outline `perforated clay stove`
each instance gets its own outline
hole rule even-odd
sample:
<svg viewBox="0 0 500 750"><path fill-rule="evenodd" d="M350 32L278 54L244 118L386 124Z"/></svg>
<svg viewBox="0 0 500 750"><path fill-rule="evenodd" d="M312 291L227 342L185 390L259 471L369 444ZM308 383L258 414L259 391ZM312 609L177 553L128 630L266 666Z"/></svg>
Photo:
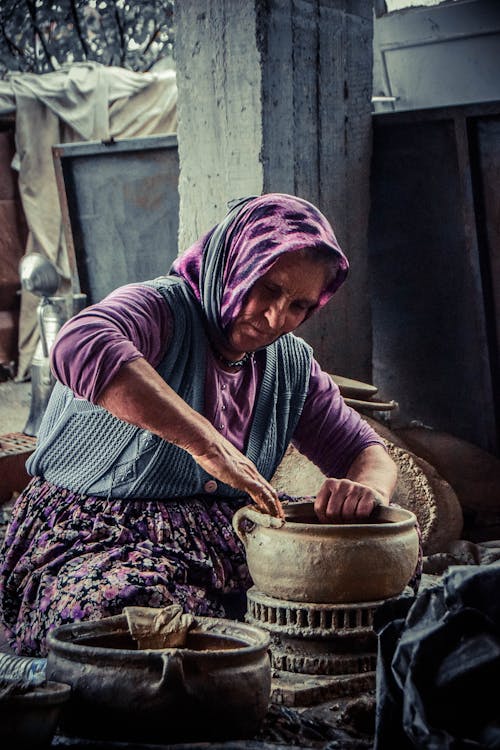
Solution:
<svg viewBox="0 0 500 750"><path fill-rule="evenodd" d="M418 539L415 515L404 508L377 507L367 523L335 525L318 524L311 500L296 503L285 504L286 523L259 513L249 506L238 510L232 524L246 547L247 561L254 585L247 593L246 621L268 632L271 640L270 652L273 671L272 701L276 703L303 706L336 697L356 695L374 688L377 652L377 641L373 626L375 612L382 602L403 592L413 573L418 559Z"/></svg>

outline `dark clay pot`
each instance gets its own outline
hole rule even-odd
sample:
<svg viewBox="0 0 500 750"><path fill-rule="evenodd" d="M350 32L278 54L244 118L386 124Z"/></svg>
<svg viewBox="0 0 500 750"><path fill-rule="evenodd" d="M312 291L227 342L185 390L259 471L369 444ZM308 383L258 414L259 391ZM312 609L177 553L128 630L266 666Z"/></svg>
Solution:
<svg viewBox="0 0 500 750"><path fill-rule="evenodd" d="M47 677L52 680L64 681L72 686L71 697L62 714L61 727L65 734L91 738L164 743L250 738L258 729L267 711L271 686L271 670L269 654L269 635L257 627L224 619L199 617L195 628L189 631L185 648L139 650L129 633L125 615L119 615L98 621L64 625L52 631L48 638Z"/></svg>
<svg viewBox="0 0 500 750"><path fill-rule="evenodd" d="M0 701L0 747L11 750L45 750L50 747L58 722L63 704L68 701L71 690L69 685L50 681L39 686L33 687L23 693L15 693Z"/></svg>

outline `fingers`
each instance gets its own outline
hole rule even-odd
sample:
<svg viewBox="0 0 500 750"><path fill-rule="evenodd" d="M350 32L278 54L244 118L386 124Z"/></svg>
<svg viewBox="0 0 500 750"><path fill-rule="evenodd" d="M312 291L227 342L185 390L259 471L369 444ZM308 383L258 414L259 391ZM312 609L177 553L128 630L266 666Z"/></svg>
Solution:
<svg viewBox="0 0 500 750"><path fill-rule="evenodd" d="M210 453L195 456L198 464L214 477L248 494L260 511L284 520L284 511L276 491L259 472L254 463L228 442L219 438L217 442L213 442L210 447Z"/></svg>
<svg viewBox="0 0 500 750"><path fill-rule="evenodd" d="M235 476L234 486L238 487L248 493L258 508L263 512L276 517L284 519L284 511L276 491L259 472L254 464L248 458L244 457L238 451L236 457L235 465L239 476Z"/></svg>
<svg viewBox="0 0 500 750"><path fill-rule="evenodd" d="M272 486L258 471L255 464L238 452L235 467L239 475L234 477L235 481L233 485L248 493L258 508L263 512L279 518L284 518L284 511L276 491Z"/></svg>
<svg viewBox="0 0 500 750"><path fill-rule="evenodd" d="M246 490L254 502L261 511L270 515L283 519L285 516L283 507L277 495L276 490L262 478L262 483L256 482L251 486L249 486Z"/></svg>
<svg viewBox="0 0 500 750"><path fill-rule="evenodd" d="M276 491L272 486L259 472L255 464L228 441L217 433L214 439L210 440L203 453L191 450L191 454L200 466L212 476L249 495L260 511L284 520L284 511Z"/></svg>
<svg viewBox="0 0 500 750"><path fill-rule="evenodd" d="M372 489L363 485L347 480L328 479L323 485L317 495L314 506L317 517L323 523L342 523L366 520L379 502Z"/></svg>

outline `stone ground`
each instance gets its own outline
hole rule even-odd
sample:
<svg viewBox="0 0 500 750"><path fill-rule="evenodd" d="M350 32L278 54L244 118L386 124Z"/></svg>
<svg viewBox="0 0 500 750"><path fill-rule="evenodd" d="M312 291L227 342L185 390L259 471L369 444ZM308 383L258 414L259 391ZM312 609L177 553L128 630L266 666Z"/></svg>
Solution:
<svg viewBox="0 0 500 750"><path fill-rule="evenodd" d="M170 745L153 745L88 741L75 738L56 736L52 744L53 748L70 748L74 750L133 750L283 750L286 748L328 750L367 750L373 747L373 737L368 727L362 725L364 721L372 725L373 703L359 698L358 703L362 703L361 709L352 710L351 703L340 711L336 708L336 704L325 704L300 711L293 709L272 705L264 721L260 732L253 739L228 741L217 743L185 743ZM359 728L355 729L352 723L347 724L346 713L350 713L349 723L353 721L352 716L355 712ZM363 713L367 716L364 720L360 717Z"/></svg>

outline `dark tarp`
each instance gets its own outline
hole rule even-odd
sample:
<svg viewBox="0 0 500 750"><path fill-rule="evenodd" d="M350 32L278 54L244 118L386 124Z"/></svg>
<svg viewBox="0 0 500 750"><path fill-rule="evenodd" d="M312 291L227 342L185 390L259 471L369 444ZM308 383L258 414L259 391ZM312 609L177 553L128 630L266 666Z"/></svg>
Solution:
<svg viewBox="0 0 500 750"><path fill-rule="evenodd" d="M378 609L374 625L378 639L376 731L374 750L421 748L427 750L471 750L481 748L500 748L500 562L485 566L469 565L451 567L438 583L423 590L415 597L405 595L385 603Z"/></svg>

